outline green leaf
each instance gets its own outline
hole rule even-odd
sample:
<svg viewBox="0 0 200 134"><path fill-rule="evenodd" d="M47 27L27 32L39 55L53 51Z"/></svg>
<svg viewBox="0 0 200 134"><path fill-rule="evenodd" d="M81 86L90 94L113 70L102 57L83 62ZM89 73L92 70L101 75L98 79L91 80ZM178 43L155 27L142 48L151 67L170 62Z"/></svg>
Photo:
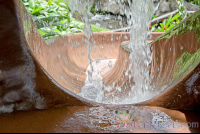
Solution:
<svg viewBox="0 0 200 134"><path fill-rule="evenodd" d="M58 22L56 22L51 25L54 26L64 25L65 24Z"/></svg>
<svg viewBox="0 0 200 134"><path fill-rule="evenodd" d="M42 8L36 8L38 9L34 9L32 12L33 15L38 15L39 11L44 9Z"/></svg>
<svg viewBox="0 0 200 134"><path fill-rule="evenodd" d="M54 10L56 13L59 9L59 6L57 6Z"/></svg>
<svg viewBox="0 0 200 134"><path fill-rule="evenodd" d="M35 7L35 0L29 0L29 7L31 8Z"/></svg>
<svg viewBox="0 0 200 134"><path fill-rule="evenodd" d="M72 23L68 25L70 26L68 27L72 27L76 26Z"/></svg>
<svg viewBox="0 0 200 134"><path fill-rule="evenodd" d="M61 33L61 31L55 28L52 29L58 33Z"/></svg>
<svg viewBox="0 0 200 134"><path fill-rule="evenodd" d="M40 30L46 33L48 33L52 31L49 27L43 27L45 28L40 28Z"/></svg>
<svg viewBox="0 0 200 134"><path fill-rule="evenodd" d="M45 38L49 36L53 36L58 35L58 33L54 31L52 31L43 36L43 38Z"/></svg>
<svg viewBox="0 0 200 134"><path fill-rule="evenodd" d="M158 29L157 32L164 32L164 30L160 29Z"/></svg>
<svg viewBox="0 0 200 134"><path fill-rule="evenodd" d="M61 23L63 24L67 24L67 20L65 19L66 20L62 20Z"/></svg>
<svg viewBox="0 0 200 134"><path fill-rule="evenodd" d="M172 16L173 15L170 15L167 20L166 27L168 27L172 21L171 22Z"/></svg>
<svg viewBox="0 0 200 134"><path fill-rule="evenodd" d="M162 23L160 23L161 28L164 29L164 24Z"/></svg>
<svg viewBox="0 0 200 134"><path fill-rule="evenodd" d="M26 6L29 6L29 3L27 2L23 4Z"/></svg>
<svg viewBox="0 0 200 134"><path fill-rule="evenodd" d="M178 18L181 16L178 14L176 14L170 21L170 23L176 20L177 21L178 20L179 22Z"/></svg>
<svg viewBox="0 0 200 134"><path fill-rule="evenodd" d="M47 12L43 12L43 14L46 16L44 17L48 17L48 13Z"/></svg>
<svg viewBox="0 0 200 134"><path fill-rule="evenodd" d="M55 13L48 13L48 15L49 17L54 16L61 16L59 14Z"/></svg>
<svg viewBox="0 0 200 134"><path fill-rule="evenodd" d="M43 30L38 30L41 36L43 36L47 33L43 31L41 31Z"/></svg>
<svg viewBox="0 0 200 134"><path fill-rule="evenodd" d="M61 34L64 35L68 34L68 32L64 31L62 31Z"/></svg>
<svg viewBox="0 0 200 134"><path fill-rule="evenodd" d="M166 26L166 19L164 19L162 23L163 23L164 26Z"/></svg>
<svg viewBox="0 0 200 134"><path fill-rule="evenodd" d="M155 19L157 16L153 16L151 20Z"/></svg>
<svg viewBox="0 0 200 134"><path fill-rule="evenodd" d="M178 15L176 16L175 16L170 20L168 26L167 24L167 28L169 25L175 24L175 25L179 24L179 19L177 18L181 16ZM174 22L176 23L173 23ZM170 27L171 27L171 26L170 25Z"/></svg>
<svg viewBox="0 0 200 134"><path fill-rule="evenodd" d="M58 4L63 7L67 7L66 4L61 2L61 3Z"/></svg>
<svg viewBox="0 0 200 134"><path fill-rule="evenodd" d="M174 24L170 25L171 26L167 29L169 30L172 29L175 25L176 24Z"/></svg>
<svg viewBox="0 0 200 134"><path fill-rule="evenodd" d="M48 5L51 5L52 4L52 0L48 0Z"/></svg>
<svg viewBox="0 0 200 134"><path fill-rule="evenodd" d="M157 24L153 24L152 27L159 25Z"/></svg>
<svg viewBox="0 0 200 134"><path fill-rule="evenodd" d="M40 28L50 26L49 22L53 21L54 18L55 20L55 17L56 17L60 20L67 19L67 17L61 16L48 16L50 17L37 17L35 21L36 24L38 28Z"/></svg>

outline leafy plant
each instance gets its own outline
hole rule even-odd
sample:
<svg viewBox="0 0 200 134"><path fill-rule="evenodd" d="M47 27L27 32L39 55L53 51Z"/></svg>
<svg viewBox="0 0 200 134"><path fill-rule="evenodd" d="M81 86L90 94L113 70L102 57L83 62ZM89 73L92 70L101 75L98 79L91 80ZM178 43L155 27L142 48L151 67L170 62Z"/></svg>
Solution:
<svg viewBox="0 0 200 134"><path fill-rule="evenodd" d="M67 1L64 2L63 0L48 0L48 2L44 0L22 0L29 13L32 15L33 19L37 26L38 30L41 35L45 40L49 39L53 37L62 36L68 34L83 32L83 29L85 24L76 20L71 16L69 6L70 3ZM93 26L91 27L93 32L106 31L110 30L108 29L104 29L99 27Z"/></svg>
<svg viewBox="0 0 200 134"><path fill-rule="evenodd" d="M97 13L95 9L95 5L93 3L92 6L90 8L90 12L94 14L96 14Z"/></svg>
<svg viewBox="0 0 200 134"><path fill-rule="evenodd" d="M179 23L181 21L188 17L190 15L187 12L186 6L185 8L184 5L184 0L176 0L179 6L178 13L179 14L176 14L173 18L172 15L169 16L167 20L166 19L162 21L164 22L157 24L152 25L154 26L150 26L150 30L152 29L153 32L165 32L169 30ZM186 0L189 2L194 3L198 3L199 5L200 1L200 0ZM170 0L172 1L174 0Z"/></svg>
<svg viewBox="0 0 200 134"><path fill-rule="evenodd" d="M99 32L106 31L110 31L110 29L107 29L95 26L96 25L91 25L91 30L94 32Z"/></svg>
<svg viewBox="0 0 200 134"><path fill-rule="evenodd" d="M185 0L188 2L193 3L191 4L196 4L200 6L200 0Z"/></svg>
<svg viewBox="0 0 200 134"><path fill-rule="evenodd" d="M105 11L96 11L95 6L93 3L90 8L90 12L94 14L98 14L103 15L109 14L109 12Z"/></svg>
<svg viewBox="0 0 200 134"><path fill-rule="evenodd" d="M187 18L188 15L186 7L184 7L184 0L177 0L178 6L179 4L179 9L180 19L182 20L186 18Z"/></svg>
<svg viewBox="0 0 200 134"><path fill-rule="evenodd" d="M174 69L174 73L173 71L174 74L174 78L182 76L185 72L190 72L190 70L194 68L199 64L200 58L200 49L198 49L196 53L192 54L188 53L190 52L185 51L179 59L178 57L175 63Z"/></svg>
<svg viewBox="0 0 200 134"><path fill-rule="evenodd" d="M167 18L169 19L164 19L162 23L156 24L155 24L151 26L152 32L165 32L169 30L179 23L180 22L179 17L180 19L180 15L178 14L177 13L174 17L171 15Z"/></svg>

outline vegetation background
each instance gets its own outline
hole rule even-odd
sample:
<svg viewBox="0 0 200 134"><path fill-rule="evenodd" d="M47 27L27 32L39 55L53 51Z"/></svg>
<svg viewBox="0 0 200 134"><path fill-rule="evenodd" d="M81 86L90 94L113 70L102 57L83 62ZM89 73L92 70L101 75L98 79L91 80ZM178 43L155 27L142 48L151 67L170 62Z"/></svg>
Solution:
<svg viewBox="0 0 200 134"><path fill-rule="evenodd" d="M33 19L36 24L41 35L45 40L47 40L54 37L61 36L68 34L83 32L83 30L85 23L77 20L73 18L71 13L70 10L70 0L22 0L25 6L29 13L30 14L32 15ZM150 30L153 32L165 32L169 30L179 23L189 15L183 5L184 0L177 0L177 1L179 5L179 13L174 16L171 15L161 23L153 24L155 25L150 26ZM91 25L91 31L96 32L108 31L111 29L107 29L99 27L95 25ZM93 4L90 8L92 14L93 13L104 14L109 14L106 12L96 12ZM200 0L186 0L192 4L196 4L200 6ZM154 16L152 19L156 18L158 16Z"/></svg>

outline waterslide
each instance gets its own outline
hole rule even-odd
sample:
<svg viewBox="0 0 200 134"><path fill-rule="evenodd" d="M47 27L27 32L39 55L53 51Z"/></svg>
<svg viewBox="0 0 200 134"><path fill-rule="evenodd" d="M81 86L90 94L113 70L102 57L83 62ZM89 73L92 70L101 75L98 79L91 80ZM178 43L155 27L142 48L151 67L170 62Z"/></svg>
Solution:
<svg viewBox="0 0 200 134"><path fill-rule="evenodd" d="M81 33L77 34L67 35L63 37L56 38L47 42L41 37L31 17L27 12L23 4L20 0L0 0L0 59L0 106L9 111L18 110L46 109L48 108L64 106L106 106L117 107L120 105L107 105L88 100L78 95L84 85L87 76L86 71L89 64L87 50L85 47L85 35ZM190 109L195 110L200 108L200 88L199 83L200 63L199 22L200 12L196 12L173 29L157 38L157 34L153 34L151 45L151 49L153 53L152 62L150 68L150 76L153 76L151 82L155 87L155 96L147 101L131 104L124 104L123 106L127 105L142 106L153 106L174 109ZM89 42L94 45L90 55L93 61L97 60L116 59L116 62L112 68L106 67L101 71L104 83L108 86L115 82L122 88L128 84L128 77L125 76L125 69L129 65L126 60L129 55L129 51L124 46L129 39L129 33L117 32L105 32L101 33L94 33ZM115 89L104 94L109 95L117 92Z"/></svg>

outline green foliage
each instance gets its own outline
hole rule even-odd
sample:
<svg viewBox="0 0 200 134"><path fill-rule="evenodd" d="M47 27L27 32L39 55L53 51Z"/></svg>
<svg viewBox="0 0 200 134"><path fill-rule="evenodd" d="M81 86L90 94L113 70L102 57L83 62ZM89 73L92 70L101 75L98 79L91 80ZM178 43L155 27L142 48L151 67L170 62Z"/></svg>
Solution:
<svg viewBox="0 0 200 134"><path fill-rule="evenodd" d="M198 41L199 43L200 41L200 27L199 29L200 23L200 11L197 12L190 16L185 20L184 20L177 25L177 26L172 28L172 29L168 31L164 34L160 36L160 37L156 39L152 42L151 43L151 44L161 39L166 38L171 38L174 34L178 35L186 33L187 31L191 31L191 30L197 35Z"/></svg>
<svg viewBox="0 0 200 134"><path fill-rule="evenodd" d="M164 19L162 23L152 25L152 26L153 31L151 32L164 32L168 31L174 27L175 25L179 24L180 20L179 22L180 15L178 14L177 13L174 17L171 15L167 18L169 19Z"/></svg>
<svg viewBox="0 0 200 134"><path fill-rule="evenodd" d="M180 19L183 20L186 18L187 18L188 15L186 7L182 6L184 5L184 0L177 0L177 2L179 6L179 11Z"/></svg>
<svg viewBox="0 0 200 134"><path fill-rule="evenodd" d="M157 15L153 16L151 20L155 19L157 16L155 16Z"/></svg>
<svg viewBox="0 0 200 134"><path fill-rule="evenodd" d="M94 32L99 32L106 31L110 31L110 29L107 29L99 27L92 25L91 26L91 30Z"/></svg>
<svg viewBox="0 0 200 134"><path fill-rule="evenodd" d="M104 15L109 14L109 12L105 11L101 12L100 12L97 14Z"/></svg>
<svg viewBox="0 0 200 134"><path fill-rule="evenodd" d="M200 6L200 0L185 0L188 2L193 3L191 4L196 4Z"/></svg>
<svg viewBox="0 0 200 134"><path fill-rule="evenodd" d="M94 14L97 13L95 9L95 5L93 4L90 8L90 12Z"/></svg>
<svg viewBox="0 0 200 134"><path fill-rule="evenodd" d="M189 72L199 64L200 60L200 49L197 50L199 51L195 52L197 53L191 54L188 52L187 51L183 53L181 57L176 60L173 72L174 76L174 78L176 78L182 76L185 72Z"/></svg>
<svg viewBox="0 0 200 134"><path fill-rule="evenodd" d="M188 17L190 15L187 13L187 9L183 6L184 2L184 0L176 0L179 6L178 13L179 14L176 14L172 19L172 15L170 16L169 17L166 21L166 18L162 23L153 25L151 28L152 30L153 28L153 32L165 32L171 29L176 25L179 24L180 21L182 21ZM200 0L186 0L191 3L200 5ZM174 0L170 0L172 1Z"/></svg>
<svg viewBox="0 0 200 134"><path fill-rule="evenodd" d="M69 1L57 0L48 0L48 2L44 0L22 0L25 6L28 11L33 17L33 19L37 26L38 30L41 35L45 40L49 39L53 37L62 36L68 34L83 32L83 29L85 24L82 22L78 21L71 17L69 5L70 4ZM104 29L97 27L93 26L91 27L93 32L107 31L110 29Z"/></svg>
<svg viewBox="0 0 200 134"><path fill-rule="evenodd" d="M103 15L109 14L109 12L105 11L97 12L95 9L95 5L93 4L90 8L90 12L94 14L98 14Z"/></svg>

